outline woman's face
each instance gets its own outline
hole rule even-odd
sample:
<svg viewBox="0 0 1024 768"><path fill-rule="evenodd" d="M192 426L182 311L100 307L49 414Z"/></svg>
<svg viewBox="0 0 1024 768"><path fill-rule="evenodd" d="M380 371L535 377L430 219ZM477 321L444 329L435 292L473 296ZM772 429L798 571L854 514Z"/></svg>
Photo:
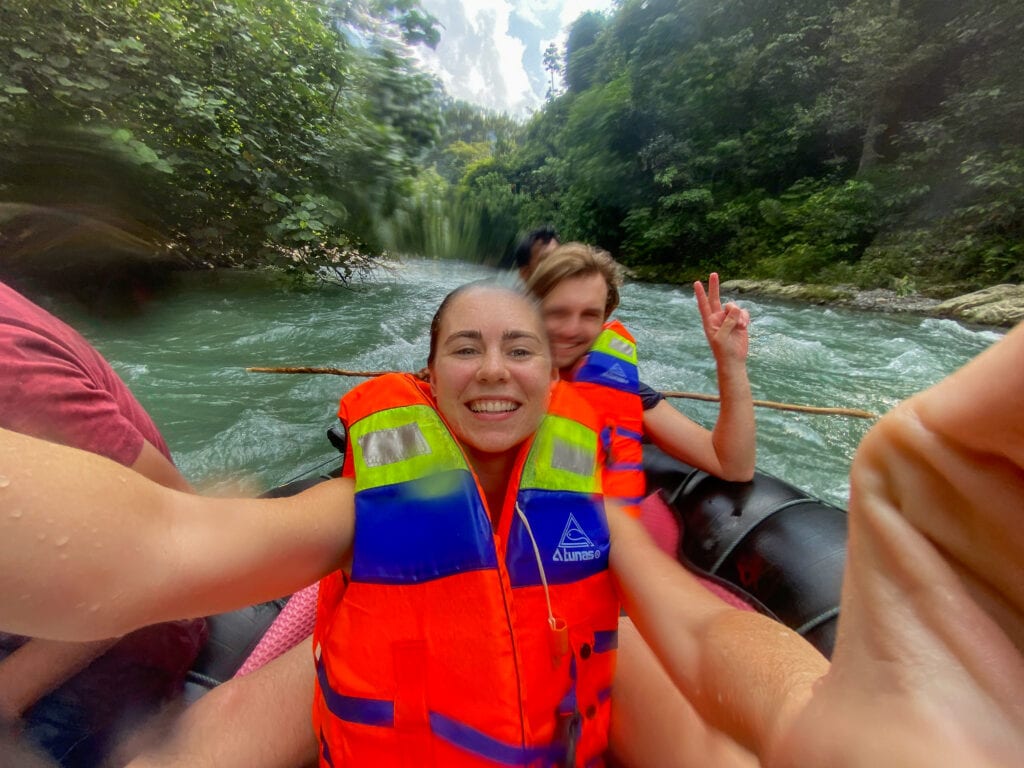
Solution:
<svg viewBox="0 0 1024 768"><path fill-rule="evenodd" d="M512 450L536 431L547 408L552 383L556 377L539 315L527 300L513 292L499 289L479 288L466 291L453 299L441 318L436 353L430 368L431 385L440 411L458 440L468 449L490 454L497 454Z"/></svg>

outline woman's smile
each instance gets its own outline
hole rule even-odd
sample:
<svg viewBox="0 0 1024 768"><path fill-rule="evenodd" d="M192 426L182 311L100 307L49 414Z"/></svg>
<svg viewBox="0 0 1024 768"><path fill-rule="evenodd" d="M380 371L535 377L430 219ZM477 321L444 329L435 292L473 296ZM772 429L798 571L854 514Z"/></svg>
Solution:
<svg viewBox="0 0 1024 768"><path fill-rule="evenodd" d="M502 416L517 411L520 407L520 403L511 400L503 399L477 399L469 402L468 407L473 413L481 415L489 415Z"/></svg>

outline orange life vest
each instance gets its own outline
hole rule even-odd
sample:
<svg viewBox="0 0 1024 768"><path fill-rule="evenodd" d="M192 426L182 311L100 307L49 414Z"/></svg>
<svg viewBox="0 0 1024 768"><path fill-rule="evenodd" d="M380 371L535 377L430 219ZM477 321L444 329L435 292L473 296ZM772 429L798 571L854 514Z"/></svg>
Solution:
<svg viewBox="0 0 1024 768"><path fill-rule="evenodd" d="M427 387L409 375L386 375L357 387L343 398L339 414L347 427L355 481L355 533L350 577L342 590L340 574L328 578L321 589L314 640L317 674L314 722L320 741L322 766L598 766L606 749L619 608L608 568L609 535L600 492L597 422L589 406L564 383L555 386L550 408L535 436L521 446L511 484L494 530L484 496L461 449L437 412Z"/></svg>
<svg viewBox="0 0 1024 768"><path fill-rule="evenodd" d="M612 320L607 323L573 375L573 386L594 409L605 424L602 435L606 458L603 479L604 495L619 500L630 514L639 517L639 505L645 494L645 479L642 462L643 408L638 392L637 350L634 338L618 320Z"/></svg>

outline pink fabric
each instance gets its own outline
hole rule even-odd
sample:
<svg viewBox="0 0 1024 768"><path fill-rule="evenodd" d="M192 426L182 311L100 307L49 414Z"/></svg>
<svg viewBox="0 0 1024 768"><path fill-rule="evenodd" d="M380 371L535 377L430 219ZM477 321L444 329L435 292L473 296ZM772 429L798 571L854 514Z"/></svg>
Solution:
<svg viewBox="0 0 1024 768"><path fill-rule="evenodd" d="M656 492L646 497L640 506L640 520L659 548L676 559L682 537L682 533L674 515L660 494ZM703 586L727 603L737 608L745 610L755 610L752 606L735 594L714 582L694 574Z"/></svg>
<svg viewBox="0 0 1024 768"><path fill-rule="evenodd" d="M648 495L640 504L640 520L660 549L672 557L676 557L681 539L681 533L677 521L659 492Z"/></svg>
<svg viewBox="0 0 1024 768"><path fill-rule="evenodd" d="M314 584L292 595L284 607L236 674L237 678L258 669L292 648L311 634L315 621L318 590L318 584Z"/></svg>
<svg viewBox="0 0 1024 768"><path fill-rule="evenodd" d="M16 431L102 455L126 466L134 465L146 439L170 460L170 453L155 424L106 360L75 330L0 282L0 404L0 426Z"/></svg>
<svg viewBox="0 0 1024 768"><path fill-rule="evenodd" d="M737 595L716 583L701 577L697 575L697 580L707 589L725 602L734 607L742 610L755 611L756 609Z"/></svg>

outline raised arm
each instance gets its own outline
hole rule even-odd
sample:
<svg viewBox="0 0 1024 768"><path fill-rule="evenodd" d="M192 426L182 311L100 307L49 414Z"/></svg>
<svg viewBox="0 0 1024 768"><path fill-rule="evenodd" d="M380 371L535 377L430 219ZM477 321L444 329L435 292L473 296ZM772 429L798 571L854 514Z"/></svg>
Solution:
<svg viewBox="0 0 1024 768"><path fill-rule="evenodd" d="M6 587L0 594L0 630L60 639L89 640L113 636L141 626L167 620L216 613L290 593L337 567L351 545L353 520L351 481L329 480L295 497L267 500L202 498L168 489L101 457L0 429L0 575Z"/></svg>
<svg viewBox="0 0 1024 768"><path fill-rule="evenodd" d="M700 281L693 284L704 330L716 362L720 401L719 416L713 429L709 431L689 419L664 400L644 414L644 429L651 439L670 455L724 479L734 481L747 481L753 477L756 457L756 431L751 390L746 367L748 348L749 314L734 304L721 305L718 273L711 273L707 293Z"/></svg>

